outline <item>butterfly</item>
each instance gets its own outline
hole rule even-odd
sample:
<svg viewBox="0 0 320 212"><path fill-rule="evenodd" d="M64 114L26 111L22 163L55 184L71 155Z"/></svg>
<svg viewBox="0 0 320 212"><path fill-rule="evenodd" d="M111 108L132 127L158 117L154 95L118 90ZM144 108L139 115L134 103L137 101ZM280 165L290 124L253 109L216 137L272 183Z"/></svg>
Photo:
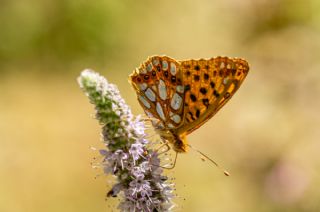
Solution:
<svg viewBox="0 0 320 212"><path fill-rule="evenodd" d="M170 144L177 153L182 153L187 152L189 146L185 137L198 128L216 114L236 92L248 74L249 68L248 62L242 59L225 57L217 57L209 59L189 60L176 60L167 56L151 56L143 63L130 75L129 80L137 94L138 100L147 115L152 121L153 125L160 136L164 141Z"/></svg>

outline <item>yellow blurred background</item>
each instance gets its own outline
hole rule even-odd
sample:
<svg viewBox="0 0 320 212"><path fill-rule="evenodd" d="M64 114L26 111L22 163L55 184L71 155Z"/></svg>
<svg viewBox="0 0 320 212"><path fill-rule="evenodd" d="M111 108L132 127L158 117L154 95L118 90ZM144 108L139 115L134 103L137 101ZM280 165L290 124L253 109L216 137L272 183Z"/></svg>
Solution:
<svg viewBox="0 0 320 212"><path fill-rule="evenodd" d="M167 174L175 178L177 211L261 212L274 211L320 211L320 115L320 2L316 0L229 0L223 1L213 0L141 1L117 0L58 0L54 1L24 0L16 1L2 0L0 8L0 143L0 212L112 211L112 206L117 203L117 199L104 199L109 187L109 178L103 176L97 177L102 171L92 169L90 163L97 154L90 147L101 147L100 128L92 117L93 107L79 88L76 79L82 69L91 68L101 73L111 82L117 84L123 96L135 114L143 113L127 80L128 74L150 55L167 55L177 59L206 58L221 55L246 58L249 62L251 69L247 78L233 99L209 122L189 136L190 143L220 163L232 174L227 178L209 162L202 162L199 155L192 151L188 154L180 155L175 169Z"/></svg>

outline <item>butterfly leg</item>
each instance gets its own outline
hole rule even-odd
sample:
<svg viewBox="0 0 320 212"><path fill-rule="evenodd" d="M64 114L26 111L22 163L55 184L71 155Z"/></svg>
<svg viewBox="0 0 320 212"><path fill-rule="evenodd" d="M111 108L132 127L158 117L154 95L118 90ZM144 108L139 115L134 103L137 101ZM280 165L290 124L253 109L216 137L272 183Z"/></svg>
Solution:
<svg viewBox="0 0 320 212"><path fill-rule="evenodd" d="M170 149L171 151L171 148L169 144L168 145L168 141L164 141L164 142L160 147L155 150L155 152L157 152L159 156L160 155L163 154L169 151ZM175 158L173 163L171 167L164 166L153 164L151 165L155 166L160 167L164 169L172 169L174 168L176 164L177 158L178 153L176 152ZM161 151L163 152L158 153L158 151L164 147L165 145L166 149L167 150Z"/></svg>
<svg viewBox="0 0 320 212"><path fill-rule="evenodd" d="M177 158L178 153L176 152L175 158L173 163L171 167L164 166L153 164L151 165L165 169L170 170L174 168L176 164Z"/></svg>
<svg viewBox="0 0 320 212"><path fill-rule="evenodd" d="M156 153L157 151L159 156L160 155L168 152L171 148L166 140L160 147L155 150ZM166 149L164 151L160 152L158 151L160 150L164 147L166 147Z"/></svg>
<svg viewBox="0 0 320 212"><path fill-rule="evenodd" d="M177 151L175 157L175 158L173 163L171 167L163 167L161 168L168 169L169 170L174 168L176 164L178 153Z"/></svg>

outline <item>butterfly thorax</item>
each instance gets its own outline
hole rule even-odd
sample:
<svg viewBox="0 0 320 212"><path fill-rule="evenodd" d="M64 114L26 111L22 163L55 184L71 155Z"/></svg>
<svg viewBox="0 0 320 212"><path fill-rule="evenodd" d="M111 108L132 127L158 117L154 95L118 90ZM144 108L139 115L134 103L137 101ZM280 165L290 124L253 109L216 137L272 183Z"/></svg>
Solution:
<svg viewBox="0 0 320 212"><path fill-rule="evenodd" d="M173 131L169 130L156 130L157 132L164 141L164 142L168 143L167 142L172 146L173 150L179 153L183 153L187 152L188 148L188 143L186 139L186 134L178 134Z"/></svg>

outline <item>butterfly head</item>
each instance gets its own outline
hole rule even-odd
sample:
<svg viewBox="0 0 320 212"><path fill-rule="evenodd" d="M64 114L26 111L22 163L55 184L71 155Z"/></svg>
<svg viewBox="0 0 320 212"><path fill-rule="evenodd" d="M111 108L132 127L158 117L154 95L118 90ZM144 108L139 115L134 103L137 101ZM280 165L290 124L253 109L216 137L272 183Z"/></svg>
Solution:
<svg viewBox="0 0 320 212"><path fill-rule="evenodd" d="M184 134L182 135L175 135L175 140L173 141L172 142L173 147L174 151L178 152L179 153L183 153L187 152L188 148L187 144L186 135Z"/></svg>
<svg viewBox="0 0 320 212"><path fill-rule="evenodd" d="M185 153L188 151L188 147L186 138L186 134L176 134L175 132L171 131L167 131L159 130L158 133L159 133L161 138L166 141L170 143L172 147L173 150L178 153Z"/></svg>

